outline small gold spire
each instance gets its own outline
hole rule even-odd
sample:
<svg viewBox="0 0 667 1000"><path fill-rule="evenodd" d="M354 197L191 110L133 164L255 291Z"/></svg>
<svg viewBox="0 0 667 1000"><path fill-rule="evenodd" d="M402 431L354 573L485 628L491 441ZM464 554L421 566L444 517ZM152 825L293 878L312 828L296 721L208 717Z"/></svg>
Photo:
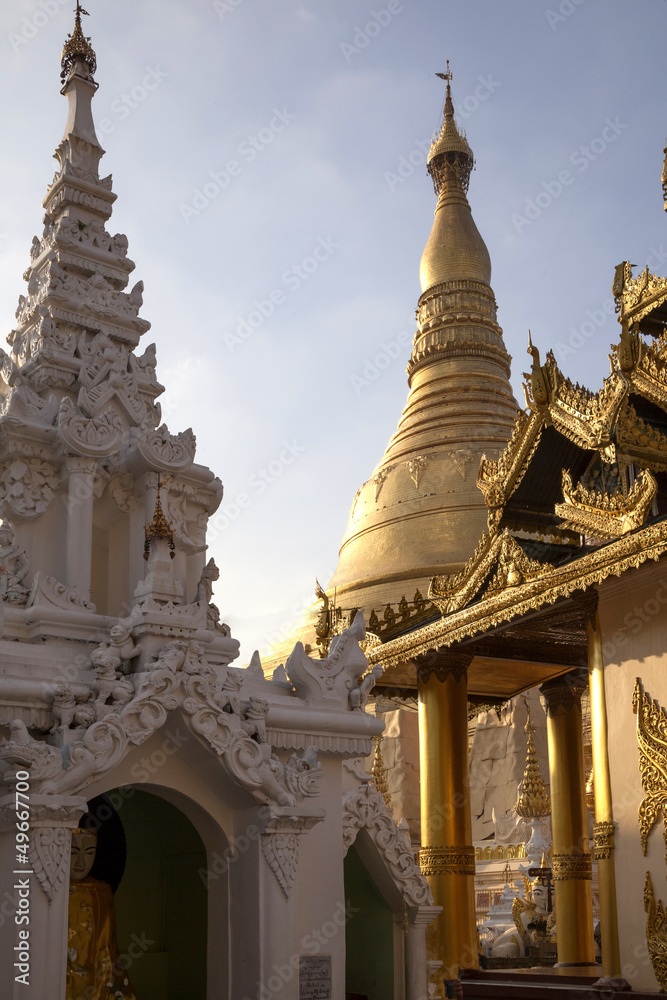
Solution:
<svg viewBox="0 0 667 1000"><path fill-rule="evenodd" d="M551 811L550 799L540 770L535 743L533 737L536 729L529 715L524 730L528 736L527 745L526 764L522 781L519 786L519 795L516 807L517 814L528 819L544 817L550 815Z"/></svg>
<svg viewBox="0 0 667 1000"><path fill-rule="evenodd" d="M88 66L92 77L96 71L96 55L92 47L90 37L84 36L81 23L81 14L89 16L88 12L81 7L80 0L77 0L77 5L75 11L75 25L74 30L67 38L62 52L61 63L61 82L65 83L77 59L81 58Z"/></svg>
<svg viewBox="0 0 667 1000"><path fill-rule="evenodd" d="M160 495L160 491L162 483L159 475L158 477L155 508L152 520L145 528L144 557L147 561L150 553L150 542L154 539L164 539L168 541L170 549L170 556L173 560L175 554L174 533L162 510Z"/></svg>
<svg viewBox="0 0 667 1000"><path fill-rule="evenodd" d="M388 809L392 809L392 797L390 793L382 755L381 747L383 736L380 734L373 737L374 749L374 758L371 771L377 791L381 794Z"/></svg>
<svg viewBox="0 0 667 1000"><path fill-rule="evenodd" d="M448 60L446 73L435 73L438 78L446 80L446 95L443 113L443 122L439 135L433 139L427 159L427 169L432 179L436 193L440 194L447 180L456 176L463 192L467 192L471 172L474 166L474 157L464 132L459 130L454 117L454 107L451 94L451 81L453 77Z"/></svg>

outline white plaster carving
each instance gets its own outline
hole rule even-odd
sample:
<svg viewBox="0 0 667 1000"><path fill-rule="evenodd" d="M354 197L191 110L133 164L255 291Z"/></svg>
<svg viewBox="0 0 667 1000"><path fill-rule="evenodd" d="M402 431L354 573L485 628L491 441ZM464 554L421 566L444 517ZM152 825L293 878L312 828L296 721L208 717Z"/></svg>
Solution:
<svg viewBox="0 0 667 1000"><path fill-rule="evenodd" d="M361 828L365 829L382 855L395 883L400 890L406 903L411 906L433 905L433 900L431 892L415 861L411 845L401 830L394 821L383 799L373 784L366 784L348 793L343 797L343 842L345 855Z"/></svg>
<svg viewBox="0 0 667 1000"><path fill-rule="evenodd" d="M5 466L0 474L0 514L11 519L26 520L40 516L48 509L58 485L58 477L53 465L37 458L15 459Z"/></svg>
<svg viewBox="0 0 667 1000"><path fill-rule="evenodd" d="M7 603L17 605L25 605L29 592L24 582L29 570L29 561L24 549L16 543L13 530L9 522L0 522L0 598Z"/></svg>
<svg viewBox="0 0 667 1000"><path fill-rule="evenodd" d="M65 757L56 749L30 737L23 723L15 719L11 726L11 739L0 744L0 771L5 771L5 782L14 770L26 767L31 771L31 791L44 794L78 793L95 779L117 765L132 745L140 745L165 723L169 711L180 707L190 728L211 746L230 775L260 802L292 807L319 793L317 782L323 771L315 758L316 751L310 747L299 759L295 754L283 764L267 744L246 734L243 715L221 711L213 696L218 691L218 677L201 662L198 674L182 669L186 660L173 642L162 649L150 670L129 676L135 692L130 702L89 727L81 739L71 744Z"/></svg>
<svg viewBox="0 0 667 1000"><path fill-rule="evenodd" d="M55 690L52 711L53 724L50 733L54 734L59 730L69 729L73 721L77 703L69 685L58 685Z"/></svg>
<svg viewBox="0 0 667 1000"><path fill-rule="evenodd" d="M366 759L363 757L356 757L343 761L343 768L354 776L360 784L366 784L373 781L373 775L366 770Z"/></svg>
<svg viewBox="0 0 667 1000"><path fill-rule="evenodd" d="M351 689L357 685L360 678L367 669L368 662L358 643L365 638L365 627L362 613L358 612L352 625L341 634L332 638L329 655L324 659L315 659L308 657L301 642L297 643L285 664L286 672L298 695L310 705L332 700L347 704Z"/></svg>
<svg viewBox="0 0 667 1000"><path fill-rule="evenodd" d="M109 491L110 495L120 510L127 513L137 508L137 501L135 493L135 479L128 473L122 473L113 477L109 484Z"/></svg>
<svg viewBox="0 0 667 1000"><path fill-rule="evenodd" d="M191 428L172 436L165 423L158 428L153 430L146 426L139 429L133 429L136 447L139 453L150 468L161 471L178 471L191 465L194 459L196 444L196 438Z"/></svg>
<svg viewBox="0 0 667 1000"><path fill-rule="evenodd" d="M96 609L95 605L86 599L74 587L68 587L51 576L46 575L38 571L35 575L30 595L27 602L30 607L53 607L67 610L82 609L94 613Z"/></svg>
<svg viewBox="0 0 667 1000"><path fill-rule="evenodd" d="M29 848L29 857L33 868L47 897L51 901L64 881L69 871L69 860L71 840L71 832L63 827L36 828L31 832Z"/></svg>
<svg viewBox="0 0 667 1000"><path fill-rule="evenodd" d="M76 453L89 456L100 457L109 455L118 450L122 437L123 425L117 413L110 407L98 416L89 418L80 412L71 400L66 396L61 400L58 417L58 429L62 441Z"/></svg>
<svg viewBox="0 0 667 1000"><path fill-rule="evenodd" d="M204 604L208 606L211 602L213 587L213 583L219 579L219 570L215 562L214 558L211 558L204 568L197 586L195 597L195 602Z"/></svg>
<svg viewBox="0 0 667 1000"><path fill-rule="evenodd" d="M264 856L282 889L287 899L290 895L297 867L300 835L310 829L324 818L324 811L312 812L305 812L299 815L288 815L284 809L271 808L271 812L261 837L262 848Z"/></svg>
<svg viewBox="0 0 667 1000"><path fill-rule="evenodd" d="M377 663L363 678L357 685L352 685L349 695L349 704L351 709L357 711L365 711L370 694L373 688L383 674L383 668Z"/></svg>

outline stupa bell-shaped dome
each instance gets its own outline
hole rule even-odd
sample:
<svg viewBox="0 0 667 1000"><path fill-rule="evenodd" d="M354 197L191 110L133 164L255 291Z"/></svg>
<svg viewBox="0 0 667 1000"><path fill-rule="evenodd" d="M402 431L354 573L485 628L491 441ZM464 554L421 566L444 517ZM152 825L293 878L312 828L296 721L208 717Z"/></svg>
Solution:
<svg viewBox="0 0 667 1000"><path fill-rule="evenodd" d="M421 292L417 307L417 328L408 365L409 394L397 428L377 466L355 495L341 545L337 569L326 590L344 620L355 609L362 609L372 630L378 621L413 620L415 609L422 607L433 575L458 571L470 556L487 522L486 506L476 481L481 456L495 456L503 449L511 433L518 410L509 381L510 363L496 315L489 254L473 220L466 193L474 159L468 142L455 123L449 72L442 127L431 147L427 164L438 198L433 226L420 264ZM297 638L314 644L317 607L310 607L300 622L263 658L264 666L282 660Z"/></svg>

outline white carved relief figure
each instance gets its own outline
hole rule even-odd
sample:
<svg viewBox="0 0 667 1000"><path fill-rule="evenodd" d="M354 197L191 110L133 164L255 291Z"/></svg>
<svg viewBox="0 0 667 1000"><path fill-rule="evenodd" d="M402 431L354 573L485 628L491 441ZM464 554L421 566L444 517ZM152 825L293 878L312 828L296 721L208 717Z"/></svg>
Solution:
<svg viewBox="0 0 667 1000"><path fill-rule="evenodd" d="M53 724L50 733L55 734L55 733L69 728L74 720L74 716L76 708L76 700L69 686L67 685L58 685L55 691L52 710Z"/></svg>
<svg viewBox="0 0 667 1000"><path fill-rule="evenodd" d="M0 595L4 601L11 603L21 603L26 600L28 591L24 584L29 568L28 558L23 548L16 543L13 530L7 522L0 522Z"/></svg>
<svg viewBox="0 0 667 1000"><path fill-rule="evenodd" d="M211 602L213 589L213 583L219 579L219 569L212 557L203 569L197 588L195 599L195 603L202 603L207 605Z"/></svg>
<svg viewBox="0 0 667 1000"><path fill-rule="evenodd" d="M110 634L110 647L119 657L124 670L128 667L128 662L134 659L140 655L141 649L135 643L132 637L130 629L125 625L119 622L112 627Z"/></svg>

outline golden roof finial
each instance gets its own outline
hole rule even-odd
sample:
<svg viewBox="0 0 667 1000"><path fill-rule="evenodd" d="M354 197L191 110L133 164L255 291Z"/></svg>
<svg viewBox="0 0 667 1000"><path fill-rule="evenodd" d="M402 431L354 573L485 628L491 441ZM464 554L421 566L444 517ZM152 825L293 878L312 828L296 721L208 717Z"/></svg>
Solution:
<svg viewBox="0 0 667 1000"><path fill-rule="evenodd" d="M468 189L470 174L474 166L474 157L464 133L460 132L454 118L454 107L451 94L451 81L453 76L447 59L447 73L435 73L437 77L446 81L446 95L443 114L443 122L439 135L433 139L427 159L427 169L432 178L436 193L440 194L447 178L456 175L464 192Z"/></svg>
<svg viewBox="0 0 667 1000"><path fill-rule="evenodd" d="M453 78L453 74L450 68L449 60L447 60L447 69L445 73L435 73L436 76L446 81L446 95L444 107L444 116L445 120L449 119L453 121L454 113L454 108L451 96L451 81Z"/></svg>
<svg viewBox="0 0 667 1000"><path fill-rule="evenodd" d="M144 558L147 560L150 553L150 542L154 539L164 539L168 541L170 552L170 556L173 560L175 554L174 533L162 510L160 494L162 483L160 476L158 474L155 509L152 521L145 528Z"/></svg>
<svg viewBox="0 0 667 1000"><path fill-rule="evenodd" d="M81 58L88 66L92 78L96 70L96 55L92 47L90 37L84 36L81 23L81 14L89 16L88 12L81 7L80 0L77 0L77 5L75 9L75 25L74 30L67 38L62 52L61 63L61 82L65 83L77 59Z"/></svg>
<svg viewBox="0 0 667 1000"><path fill-rule="evenodd" d="M528 734L527 745L526 764L522 781L519 786L519 795L516 807L517 814L528 819L540 818L551 814L551 804L541 772L538 760L534 737L536 730L528 710L528 715L524 731Z"/></svg>

